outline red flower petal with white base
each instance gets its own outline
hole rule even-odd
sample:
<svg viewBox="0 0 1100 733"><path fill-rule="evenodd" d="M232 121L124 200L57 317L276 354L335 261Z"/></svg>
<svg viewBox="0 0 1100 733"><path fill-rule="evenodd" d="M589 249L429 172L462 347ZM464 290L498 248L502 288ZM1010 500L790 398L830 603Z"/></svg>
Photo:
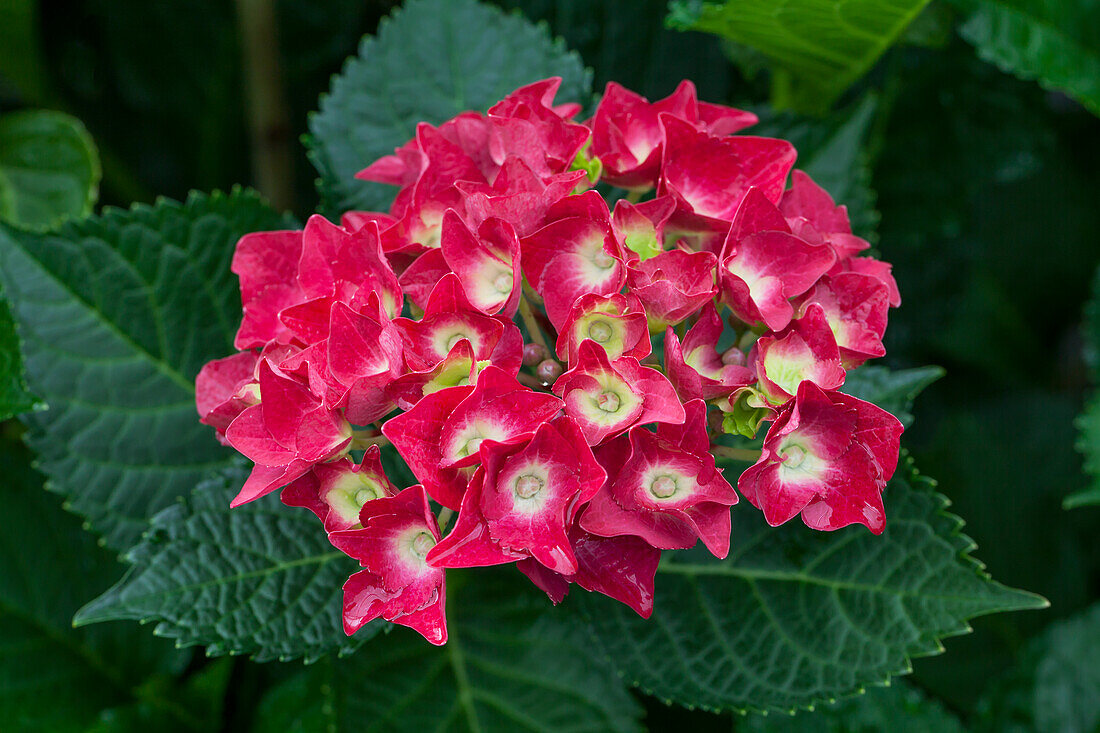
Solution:
<svg viewBox="0 0 1100 733"><path fill-rule="evenodd" d="M413 486L396 495L367 502L359 515L364 528L331 533L330 538L334 546L360 562L364 570L352 576L345 585L343 617L345 632L350 635L371 620L379 617L412 628L436 646L446 642L445 598L446 594L444 572L427 564L425 558L441 537L423 487Z"/></svg>
<svg viewBox="0 0 1100 733"><path fill-rule="evenodd" d="M589 445L595 445L638 424L650 422L682 423L685 417L684 409L671 384L658 370L642 366L636 358L624 357L610 361L603 349L590 339L580 344L576 365L557 379L552 388L564 401L566 414L576 420Z"/></svg>

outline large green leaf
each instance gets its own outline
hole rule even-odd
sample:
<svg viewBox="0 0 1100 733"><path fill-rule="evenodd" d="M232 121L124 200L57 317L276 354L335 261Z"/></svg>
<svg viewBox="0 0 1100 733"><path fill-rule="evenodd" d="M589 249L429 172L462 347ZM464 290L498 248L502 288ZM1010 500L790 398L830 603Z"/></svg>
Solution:
<svg viewBox="0 0 1100 733"><path fill-rule="evenodd" d="M97 197L100 174L98 156L90 138L79 121L61 113L45 111L29 111L0 116L0 220L28 227L47 227L66 217L78 217L89 213ZM9 309L0 287L0 420L42 405L26 388L21 350ZM29 25L32 8L29 4L16 3L6 10L0 8L0 19L6 13L16 16L5 19L19 26L19 18Z"/></svg>
<svg viewBox="0 0 1100 733"><path fill-rule="evenodd" d="M31 110L0 115L0 220L31 227L49 227L66 217L79 217L89 213L98 196L98 186L101 174L98 154L90 137L79 120L60 112Z"/></svg>
<svg viewBox="0 0 1100 733"><path fill-rule="evenodd" d="M584 632L569 614L551 607L546 598L510 569L477 569L448 573L448 644L435 648L410 630L398 627L349 657L337 660L328 657L272 691L262 703L254 733L327 730L338 733L449 731L637 731L640 710L612 668L593 654Z"/></svg>
<svg viewBox="0 0 1100 733"><path fill-rule="evenodd" d="M1083 612L1071 618L1054 623L1026 646L1018 664L994 683L980 707L982 713L980 730L997 731L1057 731L1061 733L1093 733L1100 728L1100 666L1095 662L1100 656L1100 604L1095 604Z"/></svg>
<svg viewBox="0 0 1100 733"><path fill-rule="evenodd" d="M199 424L194 406L193 379L204 361L229 354L240 311L236 280L228 268L235 241L246 232L287 226L252 193L194 195L182 204L163 200L154 207L137 206L128 211L111 209L99 216L67 223L57 233L37 234L0 226L0 276L22 339L30 388L50 405L48 410L27 415L31 445L37 452L50 488L67 496L67 506L84 516L111 549L123 550L135 543L152 515L192 489L209 472L228 463L231 453L217 444L211 430Z"/></svg>
<svg viewBox="0 0 1100 733"><path fill-rule="evenodd" d="M1083 456L1083 469L1089 485L1070 494L1064 501L1064 505L1067 509L1082 506L1100 504L1100 394L1094 394L1086 403L1083 412L1076 418L1075 423L1078 433L1075 445L1077 449Z"/></svg>
<svg viewBox="0 0 1100 733"><path fill-rule="evenodd" d="M0 495L4 508L0 544L0 677L0 708L5 731L82 731L94 721L103 709L124 706L158 718L168 731L183 727L201 729L207 724L200 709L180 709L164 691L166 675L180 672L189 656L137 628L118 624L75 630L71 626L72 615L79 605L117 578L120 566L81 529L79 520L63 511L57 498L42 489L42 478L30 470L27 450L4 439L0 443L0 463L3 467Z"/></svg>
<svg viewBox="0 0 1100 733"><path fill-rule="evenodd" d="M1065 499L1065 508L1072 508L1085 505L1100 504L1100 395L1094 394L1087 402L1084 409L1075 422L1078 432L1076 448L1084 457L1084 472L1089 477L1090 485L1071 494ZM1100 268L1094 275L1089 299L1084 308L1083 331L1083 353L1094 387L1100 386Z"/></svg>
<svg viewBox="0 0 1100 733"><path fill-rule="evenodd" d="M420 120L438 124L464 110L484 110L517 87L550 76L564 77L559 99L588 102L590 75L577 55L566 51L561 41L553 41L543 28L472 0L411 0L380 24L377 36L364 38L357 57L350 59L310 120L309 154L321 176L320 185L326 209L334 215L350 209L387 209L395 192L392 187L355 180L355 173L409 140Z"/></svg>
<svg viewBox="0 0 1100 733"><path fill-rule="evenodd" d="M864 75L921 11L930 0L726 0L722 2L678 1L670 4L670 23L679 28L713 33L734 42L752 47L770 59L773 65L773 102L811 113L823 111L854 82Z"/></svg>
<svg viewBox="0 0 1100 733"><path fill-rule="evenodd" d="M941 638L968 632L967 619L992 612L1046 607L1043 598L994 583L970 555L974 543L960 532L961 520L945 511L946 499L931 490L932 483L904 464L885 492L887 530L878 538L857 526L830 533L813 532L796 520L781 528L770 528L746 501L734 510L732 550L724 562L698 550L668 556L659 569L654 614L648 621L591 594L583 597L594 638L628 680L662 699L710 709L789 710L828 701L910 671L910 657L942 652Z"/></svg>
<svg viewBox="0 0 1100 733"><path fill-rule="evenodd" d="M874 365L865 365L847 375L842 391L875 404L897 416L907 428L912 424L913 416L911 411L914 400L920 392L943 376L944 371L941 367L932 366L899 370L891 370L885 367Z"/></svg>
<svg viewBox="0 0 1100 733"><path fill-rule="evenodd" d="M315 659L328 651L352 649L379 629L379 623L349 639L343 632L340 618L343 581L358 568L355 562L331 546L321 525L308 511L284 506L274 496L231 510L228 503L248 473L240 469L230 469L195 488L194 494L153 517L152 531L126 558L134 567L118 584L81 610L75 620L80 625L123 619L157 623L156 634L176 639L179 645L205 645L209 655L249 653L259 661L298 658Z"/></svg>
<svg viewBox="0 0 1100 733"><path fill-rule="evenodd" d="M871 731L897 733L963 733L965 729L959 720L940 703L905 682L895 681L889 686L871 688L861 695L850 697L818 708L811 712L804 711L792 716L774 715L752 715L735 724L734 730L739 733L866 733Z"/></svg>
<svg viewBox="0 0 1100 733"><path fill-rule="evenodd" d="M982 58L1023 79L1037 79L1044 87L1063 91L1100 116L1100 3L1081 0L953 0L954 4L973 13L960 27L959 33L975 47Z"/></svg>
<svg viewBox="0 0 1100 733"><path fill-rule="evenodd" d="M0 287L0 421L42 405L40 401L28 391L24 375L24 369L20 344L8 305Z"/></svg>

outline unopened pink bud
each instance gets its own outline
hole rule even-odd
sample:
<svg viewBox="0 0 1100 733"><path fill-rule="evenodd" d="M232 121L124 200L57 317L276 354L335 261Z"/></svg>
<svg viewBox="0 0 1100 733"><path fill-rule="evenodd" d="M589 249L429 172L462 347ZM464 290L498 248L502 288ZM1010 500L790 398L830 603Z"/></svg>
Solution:
<svg viewBox="0 0 1100 733"><path fill-rule="evenodd" d="M545 383L553 383L563 372L561 364L553 359L547 359L539 363L536 369L536 375Z"/></svg>
<svg viewBox="0 0 1100 733"><path fill-rule="evenodd" d="M537 343L529 343L524 345L522 359L523 366L530 367L534 366L547 359L549 355L546 347Z"/></svg>

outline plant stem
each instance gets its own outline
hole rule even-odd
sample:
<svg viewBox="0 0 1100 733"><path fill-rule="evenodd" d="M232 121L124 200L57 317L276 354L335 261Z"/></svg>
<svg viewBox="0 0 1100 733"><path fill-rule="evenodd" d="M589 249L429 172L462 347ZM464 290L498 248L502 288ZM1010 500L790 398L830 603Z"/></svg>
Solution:
<svg viewBox="0 0 1100 733"><path fill-rule="evenodd" d="M290 147L291 137L289 115L282 84L283 78L280 67L277 24L274 0L236 0L239 25L243 48L245 79L252 159L252 174L256 186L277 210L286 210L292 206L293 159Z"/></svg>
<svg viewBox="0 0 1100 733"><path fill-rule="evenodd" d="M364 450L372 445L385 446L390 444L389 440L383 435L373 434L373 431L353 431L351 448L359 450Z"/></svg>
<svg viewBox="0 0 1100 733"><path fill-rule="evenodd" d="M720 445L711 445L711 453L716 457L722 457L745 462L754 463L761 457L761 450L736 448Z"/></svg>
<svg viewBox="0 0 1100 733"><path fill-rule="evenodd" d="M438 524L441 532L445 531L450 521L453 514L453 510L445 507L441 511L438 518Z"/></svg>
<svg viewBox="0 0 1100 733"><path fill-rule="evenodd" d="M538 324L533 311L527 299L526 295L522 295L519 302L519 312L528 332L530 338L536 343L546 349L548 354L553 354L546 341Z"/></svg>

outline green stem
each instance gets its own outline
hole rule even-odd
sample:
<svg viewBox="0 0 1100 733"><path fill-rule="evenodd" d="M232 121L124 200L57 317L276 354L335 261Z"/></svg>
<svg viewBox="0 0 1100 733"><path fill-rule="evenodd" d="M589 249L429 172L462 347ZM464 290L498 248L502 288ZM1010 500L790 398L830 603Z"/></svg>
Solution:
<svg viewBox="0 0 1100 733"><path fill-rule="evenodd" d="M744 462L754 463L761 457L761 450L736 448L720 445L711 445L711 453L716 457L721 457Z"/></svg>
<svg viewBox="0 0 1100 733"><path fill-rule="evenodd" d="M549 347L542 333L530 304L527 299L526 295L522 295L519 304L519 312L528 332L530 338L536 343L542 346L550 354L555 353Z"/></svg>
<svg viewBox="0 0 1100 733"><path fill-rule="evenodd" d="M373 431L353 431L352 441L350 447L355 450L364 450L372 445L385 446L391 444L385 436L374 434Z"/></svg>
<svg viewBox="0 0 1100 733"><path fill-rule="evenodd" d="M438 524L441 532L444 532L449 524L453 514L453 510L445 507L441 511L438 518Z"/></svg>

